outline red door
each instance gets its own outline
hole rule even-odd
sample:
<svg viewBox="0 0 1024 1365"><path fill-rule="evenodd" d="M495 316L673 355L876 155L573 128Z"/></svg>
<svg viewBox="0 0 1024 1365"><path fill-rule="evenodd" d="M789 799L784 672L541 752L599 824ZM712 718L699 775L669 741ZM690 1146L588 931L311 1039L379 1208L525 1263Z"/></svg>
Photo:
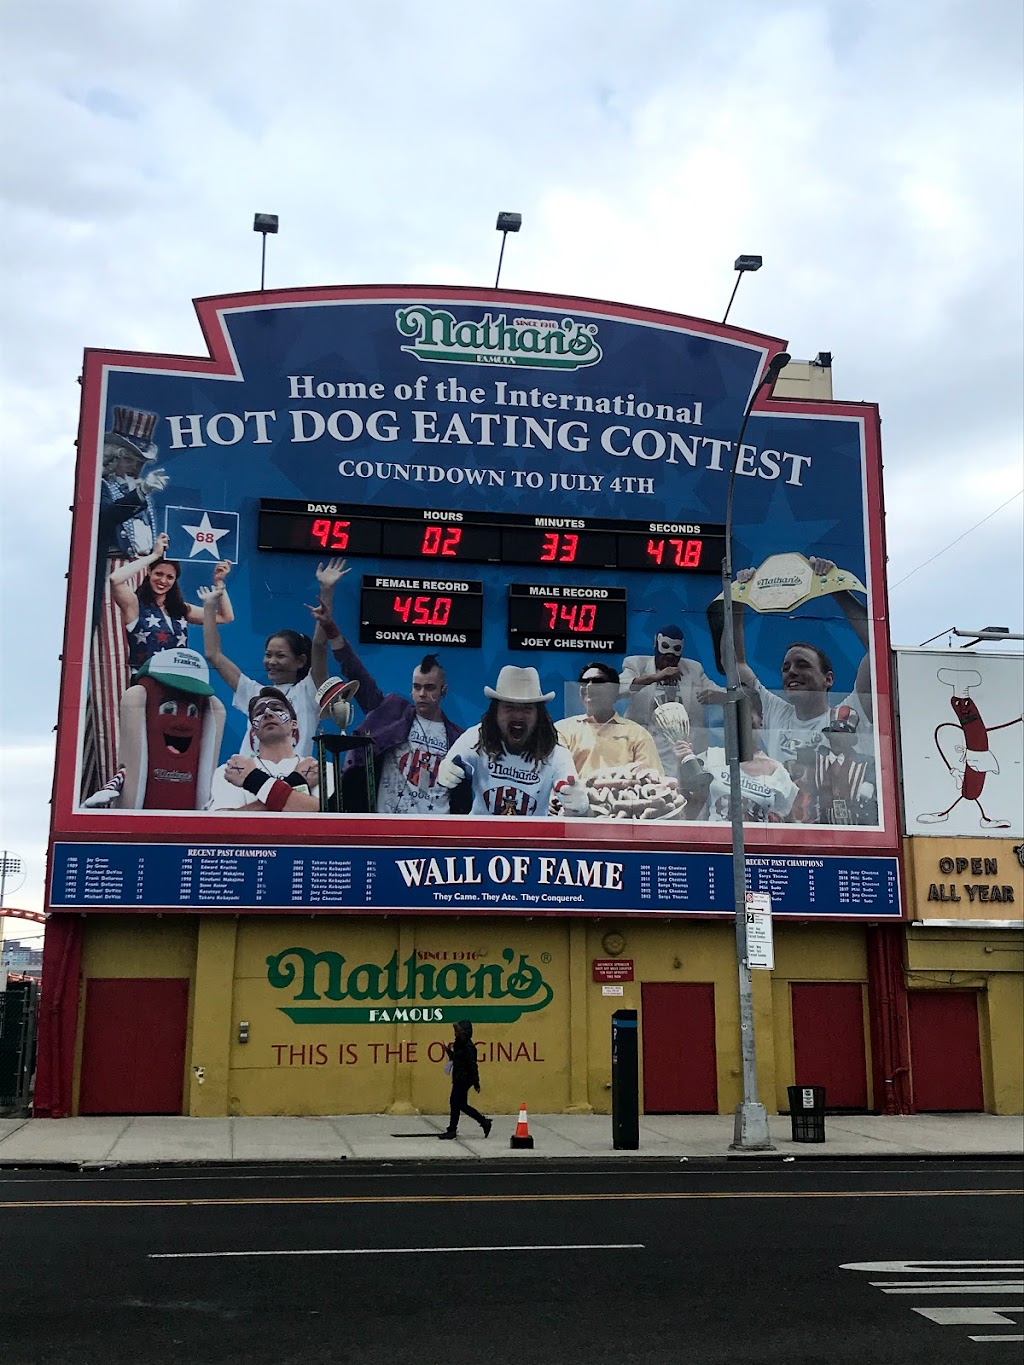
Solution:
<svg viewBox="0 0 1024 1365"><path fill-rule="evenodd" d="M79 1114L181 1114L182 1105L189 989L188 979L94 979L87 982L79 1108Z"/></svg>
<svg viewBox="0 0 1024 1365"><path fill-rule="evenodd" d="M983 1112L985 1107L981 1064L977 996L971 991L918 991L908 992L911 1063L914 1103L917 1110Z"/></svg>
<svg viewBox="0 0 1024 1365"><path fill-rule="evenodd" d="M827 1109L867 1110L868 1103L862 986L858 983L792 983L791 990L795 1074L793 1083L804 1086L825 1085Z"/></svg>
<svg viewBox="0 0 1024 1365"><path fill-rule="evenodd" d="M643 1065L644 1113L718 1113L714 988L712 983L644 983L641 988Z"/></svg>

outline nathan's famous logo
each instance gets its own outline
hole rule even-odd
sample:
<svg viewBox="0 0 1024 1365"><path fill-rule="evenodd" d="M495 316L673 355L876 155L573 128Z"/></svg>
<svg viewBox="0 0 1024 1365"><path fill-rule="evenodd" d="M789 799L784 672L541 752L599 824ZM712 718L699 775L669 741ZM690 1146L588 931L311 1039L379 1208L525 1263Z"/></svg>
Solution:
<svg viewBox="0 0 1024 1365"><path fill-rule="evenodd" d="M291 1005L278 1007L295 1023L314 1024L343 1023L450 1022L466 1017L476 1022L515 1022L522 1014L543 1010L553 998L553 990L536 967L528 962L528 956L505 947L500 961L472 967L463 961L439 965L418 961L415 951L401 964L395 951L385 965L364 962L350 967L342 954L333 951L315 952L305 947L291 947L267 958L269 985L282 991L298 986ZM369 1004L299 1003L325 1001L373 1002ZM509 1001L504 1004L476 1003L486 1001Z"/></svg>
<svg viewBox="0 0 1024 1365"><path fill-rule="evenodd" d="M504 313L495 318L488 312L480 321L458 320L447 310L435 310L419 305L396 310L396 324L400 335L416 339L401 349L424 361L491 364L531 368L573 370L595 364L602 359L603 352L596 340L597 326L563 318L560 324L552 320L516 317L509 322Z"/></svg>

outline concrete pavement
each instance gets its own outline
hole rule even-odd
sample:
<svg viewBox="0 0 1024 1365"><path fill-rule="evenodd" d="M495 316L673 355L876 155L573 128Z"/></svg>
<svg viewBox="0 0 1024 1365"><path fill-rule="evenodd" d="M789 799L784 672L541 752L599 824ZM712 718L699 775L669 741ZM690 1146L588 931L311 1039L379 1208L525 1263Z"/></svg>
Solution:
<svg viewBox="0 0 1024 1365"><path fill-rule="evenodd" d="M324 1117L82 1117L57 1120L0 1118L0 1166L143 1166L182 1163L265 1163L356 1160L379 1162L441 1160L450 1161L639 1158L707 1159L766 1154L731 1153L732 1115L641 1116L638 1151L614 1150L610 1115L530 1115L529 1126L536 1146L531 1150L510 1150L509 1143L517 1116L498 1116L488 1141L474 1122L463 1119L456 1142L438 1142L448 1115L348 1115ZM788 1116L771 1117L770 1126L775 1158L1021 1157L1024 1153L1024 1115L955 1114L890 1117L863 1115L827 1117L824 1144L793 1143Z"/></svg>

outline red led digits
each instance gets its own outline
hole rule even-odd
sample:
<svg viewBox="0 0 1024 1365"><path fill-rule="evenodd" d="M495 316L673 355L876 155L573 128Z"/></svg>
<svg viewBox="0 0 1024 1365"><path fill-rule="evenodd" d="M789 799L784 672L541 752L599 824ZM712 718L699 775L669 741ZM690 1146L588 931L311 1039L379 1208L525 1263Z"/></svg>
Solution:
<svg viewBox="0 0 1024 1365"><path fill-rule="evenodd" d="M392 610L396 617L406 624L435 626L439 627L448 625L451 612L452 601L450 597L434 597L424 595L420 596L394 596Z"/></svg>
<svg viewBox="0 0 1024 1365"><path fill-rule="evenodd" d="M326 550L346 550L348 545L350 522L341 520L315 519L312 524L311 535Z"/></svg>
<svg viewBox="0 0 1024 1365"><path fill-rule="evenodd" d="M431 524L425 527L420 553L427 556L457 557L457 548L462 536L461 528Z"/></svg>
<svg viewBox="0 0 1024 1365"><path fill-rule="evenodd" d="M420 624L434 626L444 626L448 624L451 610L451 597L418 597L415 602L413 619L415 624Z"/></svg>
<svg viewBox="0 0 1024 1365"><path fill-rule="evenodd" d="M554 632L562 622L572 633L593 633L595 627L597 608L595 604L575 604L571 605L552 601L543 601L540 606L549 615L544 628Z"/></svg>
<svg viewBox="0 0 1024 1365"><path fill-rule="evenodd" d="M579 537L575 534L569 533L548 532L543 535L542 547L538 562L545 563L575 563L578 547Z"/></svg>
<svg viewBox="0 0 1024 1365"><path fill-rule="evenodd" d="M673 538L665 539L648 539L646 551L647 555L659 566L663 564L679 568L697 568L700 564L703 548L703 541L699 539L690 539L686 540Z"/></svg>

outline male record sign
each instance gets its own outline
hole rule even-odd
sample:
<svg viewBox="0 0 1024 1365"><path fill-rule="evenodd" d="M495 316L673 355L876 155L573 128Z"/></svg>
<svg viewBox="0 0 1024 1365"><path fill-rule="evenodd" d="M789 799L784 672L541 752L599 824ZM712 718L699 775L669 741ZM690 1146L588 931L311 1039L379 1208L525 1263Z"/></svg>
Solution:
<svg viewBox="0 0 1024 1365"><path fill-rule="evenodd" d="M617 587L604 588L570 585L513 583L509 587L508 648L519 650L535 649L584 650L590 653L617 652L624 649L626 640L627 596L625 589Z"/></svg>

